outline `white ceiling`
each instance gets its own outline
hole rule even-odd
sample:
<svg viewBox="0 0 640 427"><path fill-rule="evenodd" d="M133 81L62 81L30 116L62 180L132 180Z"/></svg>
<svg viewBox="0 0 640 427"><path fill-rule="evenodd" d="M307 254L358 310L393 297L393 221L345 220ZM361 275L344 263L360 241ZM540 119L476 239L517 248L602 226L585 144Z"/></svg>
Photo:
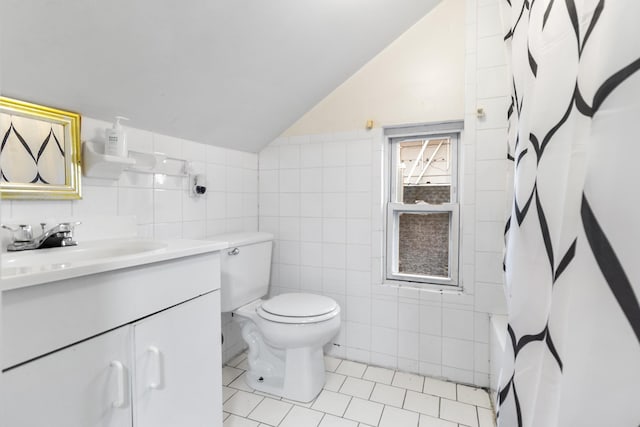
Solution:
<svg viewBox="0 0 640 427"><path fill-rule="evenodd" d="M211 144L256 152L279 135L318 102L433 8L439 0L44 0L0 0L0 88L5 96L76 111L86 116L110 121L115 114L131 118L130 126Z"/></svg>

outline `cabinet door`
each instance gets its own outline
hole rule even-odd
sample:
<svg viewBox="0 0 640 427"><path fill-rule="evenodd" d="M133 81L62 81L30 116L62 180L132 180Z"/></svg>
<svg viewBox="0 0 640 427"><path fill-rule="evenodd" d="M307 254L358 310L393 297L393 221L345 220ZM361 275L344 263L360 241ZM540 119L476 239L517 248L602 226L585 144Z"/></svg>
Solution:
<svg viewBox="0 0 640 427"><path fill-rule="evenodd" d="M131 427L130 383L128 374L131 340L130 327L126 326L59 351L3 373L3 386L1 394L2 409L0 419L0 426L24 427Z"/></svg>
<svg viewBox="0 0 640 427"><path fill-rule="evenodd" d="M221 379L221 362L219 292L215 291L162 312L134 324L135 371L134 392L134 423L136 427L174 427L178 426L201 427L222 426Z"/></svg>

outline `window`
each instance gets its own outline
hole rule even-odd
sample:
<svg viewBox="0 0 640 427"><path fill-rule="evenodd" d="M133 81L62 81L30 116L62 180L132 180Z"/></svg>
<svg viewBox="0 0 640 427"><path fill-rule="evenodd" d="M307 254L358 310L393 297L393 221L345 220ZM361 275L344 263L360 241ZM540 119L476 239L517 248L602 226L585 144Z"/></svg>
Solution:
<svg viewBox="0 0 640 427"><path fill-rule="evenodd" d="M458 155L459 133L436 125L435 132L428 126L388 129L387 133L389 144L389 183L387 209L386 279L397 281L458 286L459 213L458 192Z"/></svg>

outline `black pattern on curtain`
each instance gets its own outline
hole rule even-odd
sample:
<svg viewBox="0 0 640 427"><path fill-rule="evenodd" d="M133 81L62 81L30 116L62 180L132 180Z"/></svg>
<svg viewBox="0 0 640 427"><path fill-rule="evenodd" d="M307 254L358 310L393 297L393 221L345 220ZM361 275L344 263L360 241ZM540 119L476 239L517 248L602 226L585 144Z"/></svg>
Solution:
<svg viewBox="0 0 640 427"><path fill-rule="evenodd" d="M504 17L512 23L504 37L512 71L512 101L507 114L509 124L508 159L513 162L513 204L505 229L506 249L504 263L509 312L508 343L498 390L498 425L504 427L639 426L640 412L637 397L640 392L640 270L637 255L640 251L640 198L635 186L640 180L638 133L640 116L640 28L640 2L633 0L501 0Z"/></svg>

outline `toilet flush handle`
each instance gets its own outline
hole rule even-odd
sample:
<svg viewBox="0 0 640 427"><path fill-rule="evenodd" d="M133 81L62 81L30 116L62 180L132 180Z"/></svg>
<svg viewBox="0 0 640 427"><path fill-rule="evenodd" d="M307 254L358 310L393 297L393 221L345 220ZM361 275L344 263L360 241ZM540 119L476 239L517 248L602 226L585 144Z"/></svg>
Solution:
<svg viewBox="0 0 640 427"><path fill-rule="evenodd" d="M228 255L234 256L239 254L240 251L238 247L234 248L228 252Z"/></svg>

